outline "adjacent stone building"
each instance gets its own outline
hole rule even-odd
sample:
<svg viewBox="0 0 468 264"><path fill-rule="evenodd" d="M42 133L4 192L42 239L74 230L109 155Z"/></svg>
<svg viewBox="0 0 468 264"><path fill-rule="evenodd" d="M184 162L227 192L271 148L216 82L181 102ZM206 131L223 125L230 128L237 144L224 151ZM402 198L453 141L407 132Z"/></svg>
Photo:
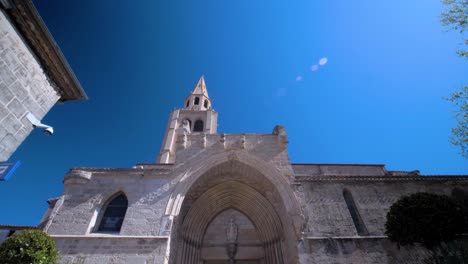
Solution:
<svg viewBox="0 0 468 264"><path fill-rule="evenodd" d="M468 191L468 176L421 176L419 172L387 171L383 165L329 164L291 164L287 149L288 139L285 127L276 126L270 134L226 134L217 132L217 113L213 110L203 76L184 103L184 107L171 113L157 162L153 164L138 164L132 168L73 168L63 177L64 188L62 196L49 200L50 207L39 225L56 241L63 263L99 263L240 264L376 263L421 263L428 252L418 247L404 247L399 249L383 234L388 208L401 196L422 191L449 195L456 187Z"/></svg>
<svg viewBox="0 0 468 264"><path fill-rule="evenodd" d="M26 117L28 112L32 113L38 120L42 119L55 103L71 100L85 99L86 95L45 25L30 0L0 0L0 161L6 161L33 129L32 123Z"/></svg>

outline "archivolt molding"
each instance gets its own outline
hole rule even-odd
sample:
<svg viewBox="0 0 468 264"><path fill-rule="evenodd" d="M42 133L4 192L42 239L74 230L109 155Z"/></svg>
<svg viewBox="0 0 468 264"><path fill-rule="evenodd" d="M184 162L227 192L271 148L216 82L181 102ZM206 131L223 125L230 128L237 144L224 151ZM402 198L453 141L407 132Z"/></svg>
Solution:
<svg viewBox="0 0 468 264"><path fill-rule="evenodd" d="M185 197L195 182L201 177L213 169L218 169L218 166L232 161L232 166L228 166L230 171L219 171L219 173L229 172L236 173L236 167L235 163L238 162L247 166L259 175L264 177L271 182L274 187L281 197L281 201L288 215L283 218L283 224L293 224L294 230L296 237L300 237L300 234L304 218L297 199L286 177L274 167L275 165L269 163L243 150L232 150L234 151L225 152L207 157L203 159L197 159L199 162L194 161L186 164L178 169L181 172L170 198L166 208L166 215L178 216Z"/></svg>
<svg viewBox="0 0 468 264"><path fill-rule="evenodd" d="M260 239L266 243L272 241L277 240L281 238L282 230L281 221L271 204L259 193L252 188L244 184L234 181L230 181L218 185L205 192L192 206L185 219L181 230L185 234L184 238L199 245L202 241L204 233L210 221L217 215L225 210L232 208L242 212L251 219L255 226L258 228Z"/></svg>
<svg viewBox="0 0 468 264"><path fill-rule="evenodd" d="M181 250L179 257L178 263L199 263L204 234L210 222L220 213L228 209L233 208L241 212L251 220L255 226L265 251L265 259L266 263L284 263L284 253L281 245L284 240L283 235L284 231L279 216L271 204L259 192L245 184L234 181L227 181L211 188L200 196L192 206L183 221L181 233L182 237Z"/></svg>

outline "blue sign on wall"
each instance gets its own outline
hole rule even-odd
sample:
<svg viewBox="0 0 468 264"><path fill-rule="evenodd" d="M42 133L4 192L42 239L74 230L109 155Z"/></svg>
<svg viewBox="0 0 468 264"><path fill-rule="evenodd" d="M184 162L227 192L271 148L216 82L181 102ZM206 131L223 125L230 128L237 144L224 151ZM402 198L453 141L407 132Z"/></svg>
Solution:
<svg viewBox="0 0 468 264"><path fill-rule="evenodd" d="M17 162L0 162L0 181L4 181L8 180L8 179L18 167L20 165L20 161L15 161Z"/></svg>

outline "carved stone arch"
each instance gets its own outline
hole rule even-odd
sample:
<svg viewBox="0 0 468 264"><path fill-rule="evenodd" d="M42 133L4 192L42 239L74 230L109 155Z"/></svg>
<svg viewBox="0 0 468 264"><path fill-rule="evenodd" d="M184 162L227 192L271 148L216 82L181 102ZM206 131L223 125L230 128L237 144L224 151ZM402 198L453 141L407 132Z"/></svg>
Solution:
<svg viewBox="0 0 468 264"><path fill-rule="evenodd" d="M258 192L254 189L244 184L234 181L229 181L212 187L197 199L184 219L181 229L182 238L178 263L199 263L201 252L196 249L200 248L206 229L213 218L221 212L229 208L233 208L245 213L257 228L259 236L265 247L265 263L284 263L282 246L283 236L283 228L280 219L272 205Z"/></svg>
<svg viewBox="0 0 468 264"><path fill-rule="evenodd" d="M183 248L183 241L187 241L196 248L208 223L216 214L230 206L246 213L254 222L259 223L258 216L262 211L248 210L250 205L244 204L247 208L235 206L236 202L242 204L248 201L257 206L258 202L271 209L265 218L269 227L275 226L276 230L282 230L271 234L277 234L278 241L267 235L262 231L262 239L265 243L265 249L283 257L279 257L275 260L271 259L268 263L297 263L297 243L300 238L300 234L304 219L297 200L288 181L288 177L282 174L269 163L244 151L233 151L225 153L217 154L205 159L202 163L188 162L180 170L180 176L166 208L166 214L172 216L174 220L173 229L171 233L171 256L182 256L182 251L186 254L197 257L193 248L188 254L186 249L177 250L179 248ZM210 219L202 221L193 221L201 224L197 226L191 226L187 230L187 223L184 219L196 218L198 213L204 210L198 210L192 213L189 209L199 204L198 200L213 192L223 198L211 200L221 204L216 211L209 214ZM231 192L227 190L240 185L248 188L236 188L244 192ZM238 200L247 197L252 196L250 200ZM251 188L255 191L256 195L249 191ZM191 261L186 263L197 263ZM272 258L272 253L268 256Z"/></svg>
<svg viewBox="0 0 468 264"><path fill-rule="evenodd" d="M192 163L188 162L181 170L181 174L168 202L165 213L167 215L178 216L185 196L196 181L211 170L216 170L216 167L226 164L230 164L235 173L235 163L242 164L257 172L274 185L281 197L283 205L285 206L290 217L297 217L293 219L295 231L299 237L304 220L299 203L289 184L287 177L273 167L272 165L261 159L244 151L230 151L211 156L203 159L203 162L196 161Z"/></svg>

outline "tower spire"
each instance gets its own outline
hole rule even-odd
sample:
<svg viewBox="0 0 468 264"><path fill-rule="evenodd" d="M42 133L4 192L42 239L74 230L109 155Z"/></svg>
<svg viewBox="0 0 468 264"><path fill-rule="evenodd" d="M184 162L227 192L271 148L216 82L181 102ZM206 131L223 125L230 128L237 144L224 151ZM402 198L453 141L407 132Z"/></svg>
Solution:
<svg viewBox="0 0 468 264"><path fill-rule="evenodd" d="M217 130L217 114L212 107L203 74L189 95L185 100L183 109L174 109L170 116L161 148L160 154L158 155L157 162L166 164L169 163L174 163L176 158L175 153L177 149L177 142L186 140L187 134L216 134Z"/></svg>
<svg viewBox="0 0 468 264"><path fill-rule="evenodd" d="M204 75L202 75L199 80L197 84L193 89L191 93L191 94L196 95L203 95L209 98L207 89L206 84L204 79Z"/></svg>
<svg viewBox="0 0 468 264"><path fill-rule="evenodd" d="M192 90L190 95L185 99L185 105L184 109L195 110L205 111L211 108L211 101L208 95L208 91L203 74L198 81L196 85Z"/></svg>

